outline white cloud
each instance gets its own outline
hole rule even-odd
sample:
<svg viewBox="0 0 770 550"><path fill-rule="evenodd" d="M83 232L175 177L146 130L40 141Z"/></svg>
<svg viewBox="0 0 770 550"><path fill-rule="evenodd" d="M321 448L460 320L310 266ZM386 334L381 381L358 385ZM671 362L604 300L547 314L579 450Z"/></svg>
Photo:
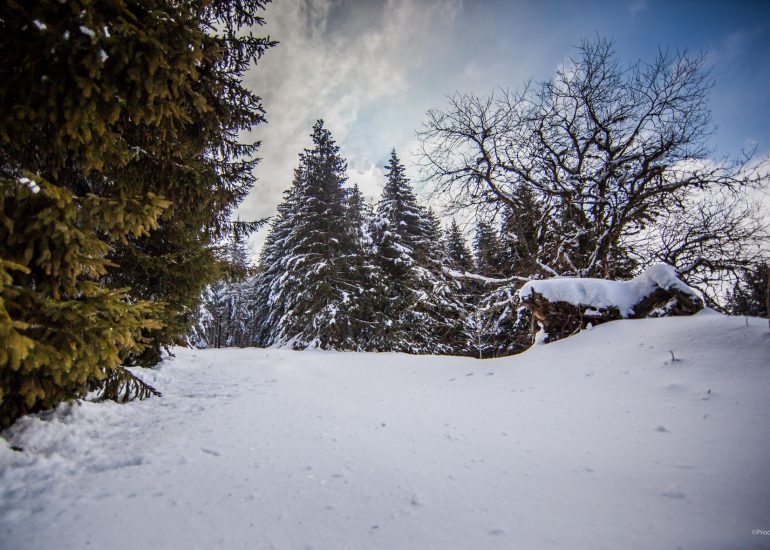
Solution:
<svg viewBox="0 0 770 550"><path fill-rule="evenodd" d="M376 163L386 157L391 146L400 148L408 143L390 143L384 151L370 152L374 132L384 132L389 136L397 136L404 132L393 128L408 126L407 141L420 120L388 121L381 127L361 123L362 116L377 107L378 102L405 96L410 92L410 80L451 37L451 30L461 7L460 0L389 0L379 5L355 2L344 4L330 0L283 0L268 6L265 16L269 24L260 31L281 42L278 46L268 51L257 67L247 75L246 84L263 97L269 123L259 126L252 137L263 142L259 154L263 160L255 171L260 181L238 211L242 219L254 219L272 215L291 179L301 150L310 145L309 133L316 119L321 118L332 132L349 164L350 183L358 183L364 193L371 197L378 195L384 178ZM252 237L252 247L257 248L264 239L266 231L262 230Z"/></svg>

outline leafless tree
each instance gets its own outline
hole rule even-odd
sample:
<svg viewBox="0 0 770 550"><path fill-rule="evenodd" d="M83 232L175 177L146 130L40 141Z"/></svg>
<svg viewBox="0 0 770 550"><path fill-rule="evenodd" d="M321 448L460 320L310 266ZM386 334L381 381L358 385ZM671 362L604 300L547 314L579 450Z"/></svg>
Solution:
<svg viewBox="0 0 770 550"><path fill-rule="evenodd" d="M634 255L628 244L635 236L646 235L658 222L665 225L681 214L693 194L735 189L760 183L761 178L744 170L748 155L736 161L708 161L707 140L714 130L706 100L713 83L704 65L704 56L660 52L652 62L621 66L609 40L598 38L578 46L576 55L558 69L552 79L540 85L527 84L520 92L500 90L487 97L456 93L445 110L431 110L420 134L422 145L421 168L435 195L443 198L450 209L473 208L482 213L505 206L514 210L524 208L521 190L526 188L536 201L543 231L548 232L530 265L538 265L543 275L622 277L635 269ZM666 256L672 261L682 261L682 256Z"/></svg>
<svg viewBox="0 0 770 550"><path fill-rule="evenodd" d="M761 207L761 202L738 190L729 189L707 194L693 194L677 207L669 209L646 234L638 236L631 247L643 265L648 265L655 262L664 262L677 267L682 279L701 290L708 306L720 309L728 292L733 289L741 274L768 260L768 245L770 241L770 228Z"/></svg>

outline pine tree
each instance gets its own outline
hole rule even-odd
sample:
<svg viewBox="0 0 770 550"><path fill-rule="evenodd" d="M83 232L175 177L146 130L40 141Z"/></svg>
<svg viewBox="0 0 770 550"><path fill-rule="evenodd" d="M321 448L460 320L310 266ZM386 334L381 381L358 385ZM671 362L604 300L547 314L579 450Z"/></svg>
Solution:
<svg viewBox="0 0 770 550"><path fill-rule="evenodd" d="M453 220L447 233L446 240L446 244L447 262L449 267L461 272L473 271L473 257L467 245L465 238L455 220Z"/></svg>
<svg viewBox="0 0 770 550"><path fill-rule="evenodd" d="M549 239L549 234L554 228L550 219L543 207L529 188L525 186L519 186L515 190L516 207L504 207L501 234L504 258L505 276L512 276L533 277L543 274L540 264L544 262L547 266L554 262L558 251L554 250Z"/></svg>
<svg viewBox="0 0 770 550"><path fill-rule="evenodd" d="M330 133L320 120L313 126L313 148L302 152L292 186L288 192L271 229L260 264L260 272L254 283L260 325L257 342L261 346L290 345L296 349L319 347L323 349L356 349L358 344L357 325L351 318L350 313L360 286L356 274L357 257L360 251L355 228L348 222L349 208L348 194L343 187L346 181L346 165Z"/></svg>
<svg viewBox="0 0 770 550"><path fill-rule="evenodd" d="M733 315L764 317L768 316L768 273L769 265L759 262L751 269L747 269L741 273L741 278L735 283L734 287L727 300L727 311Z"/></svg>
<svg viewBox="0 0 770 550"><path fill-rule="evenodd" d="M224 278L210 285L205 289L197 320L191 330L189 337L190 344L200 348L215 347L243 347L252 344L254 322L251 318L250 289L247 277L252 274L253 268L245 240L243 231L239 230L240 225L236 223L232 238L218 249L218 253L227 263L229 269Z"/></svg>
<svg viewBox="0 0 770 550"><path fill-rule="evenodd" d="M85 301L103 291L103 305L125 303L143 337L120 329L104 332L103 348L115 351L110 355L93 351L89 335L105 326L106 321L97 314L73 318L67 330L81 336L61 339L51 335L50 357L60 353L78 358L50 365L45 391L35 353L12 364L22 386L5 388L4 400L25 394L37 396L5 417L55 404L59 399L82 396L83 385L57 388L66 373L88 373L87 380L108 379L111 390L120 387L127 374L116 367L131 356L143 356L148 363L159 359L159 346L181 341L195 312L202 289L218 277L222 269L211 245L228 232L230 214L252 185L255 145L238 144L237 134L264 120L259 98L240 84L246 68L273 43L241 30L263 22L256 14L265 5L261 0L194 2L153 0L93 3L83 0L43 0L32 3L5 2L0 9L0 168L7 220L0 244L0 260L23 268L5 271L3 291L8 323L22 336L35 339L37 325L24 320L28 314L14 305L15 296L30 292L50 314L73 301ZM49 229L58 215L57 231L79 235L58 235L45 242L58 248L27 246L41 227ZM28 198L21 178L32 180L41 191L38 197ZM96 375L87 358L102 359L102 374ZM10 207L26 209L27 217L19 220ZM70 278L63 282L58 271L66 263ZM94 220L81 219L84 211L92 212ZM17 248L29 251L18 258ZM52 327L62 327L49 318Z"/></svg>
<svg viewBox="0 0 770 550"><path fill-rule="evenodd" d="M476 272L483 276L493 278L501 278L505 277L505 265L502 246L496 232L490 224L484 221L478 221L474 242L475 254L475 266Z"/></svg>
<svg viewBox="0 0 770 550"><path fill-rule="evenodd" d="M375 226L376 260L382 272L378 287L379 305L376 325L378 330L370 343L370 349L419 353L453 353L454 337L450 334L452 325L461 315L453 293L452 282L443 273L440 225L432 213L419 205L394 150L385 169L387 180L377 211Z"/></svg>
<svg viewBox="0 0 770 550"><path fill-rule="evenodd" d="M168 203L150 196L148 201L103 199L92 195L81 198L28 172L26 176L10 174L4 169L0 184L0 368L0 426L6 426L25 413L52 407L64 400L85 396L88 391L109 382L116 395L131 386L139 397L154 392L119 367L127 354L142 350L141 330L159 327L159 308L149 301L128 301L125 289L108 289L99 282L111 266L106 256L111 248L101 237L104 233L125 239L142 235L156 227L159 216Z"/></svg>

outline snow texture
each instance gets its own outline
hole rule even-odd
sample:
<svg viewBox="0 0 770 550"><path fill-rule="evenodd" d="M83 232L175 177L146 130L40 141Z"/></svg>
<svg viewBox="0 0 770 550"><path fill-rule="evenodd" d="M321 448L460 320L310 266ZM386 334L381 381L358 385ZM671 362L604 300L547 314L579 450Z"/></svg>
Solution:
<svg viewBox="0 0 770 550"><path fill-rule="evenodd" d="M728 318L706 310L692 317L616 321L513 357L483 361L462 358L252 349L180 350L158 370L141 372L164 393L163 397L125 405L89 403L62 407L52 414L24 417L0 439L0 539L3 550L60 548L163 549L225 548L528 549L768 548L770 539L751 532L770 529L770 337L765 319Z"/></svg>
<svg viewBox="0 0 770 550"><path fill-rule="evenodd" d="M678 279L676 271L672 266L661 263L650 267L637 277L628 281L619 281L589 278L557 278L528 281L519 291L519 296L522 301L531 296L534 291L550 302L563 302L579 306L585 306L598 309L616 306L624 318L634 314L633 307L658 288L669 289L676 289L699 299L695 291Z"/></svg>

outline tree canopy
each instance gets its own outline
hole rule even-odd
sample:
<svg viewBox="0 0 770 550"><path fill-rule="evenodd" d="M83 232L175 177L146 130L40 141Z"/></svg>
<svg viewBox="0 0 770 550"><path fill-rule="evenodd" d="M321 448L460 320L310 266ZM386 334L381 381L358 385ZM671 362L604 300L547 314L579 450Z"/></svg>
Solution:
<svg viewBox="0 0 770 550"><path fill-rule="evenodd" d="M661 52L652 61L623 65L607 39L584 41L573 56L548 81L516 91L502 90L485 97L459 93L453 96L447 109L430 111L421 135L423 173L438 195L447 199L452 209L475 208L483 217L506 207L512 220L528 215L535 223L522 223L516 240L527 248L525 276L571 275L616 278L629 277L648 252L640 249L653 241L637 237L648 236L651 229L674 213L686 212L686 203L699 193L736 192L759 183L762 177L747 170L747 159L711 161L707 141L713 130L707 98L713 82L705 66L705 57Z"/></svg>

